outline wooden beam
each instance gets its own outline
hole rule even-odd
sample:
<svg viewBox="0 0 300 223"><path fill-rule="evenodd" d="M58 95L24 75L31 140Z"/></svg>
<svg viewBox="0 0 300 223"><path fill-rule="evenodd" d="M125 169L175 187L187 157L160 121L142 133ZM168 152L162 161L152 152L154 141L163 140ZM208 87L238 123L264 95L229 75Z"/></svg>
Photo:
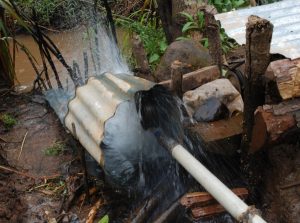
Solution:
<svg viewBox="0 0 300 223"><path fill-rule="evenodd" d="M205 192L192 192L194 193L189 193L183 196L180 200L180 204L186 208L190 209L192 214L192 217L195 219L212 216L226 211L209 193ZM235 188L231 190L238 196L242 199L246 199L248 195L248 190L245 188Z"/></svg>
<svg viewBox="0 0 300 223"><path fill-rule="evenodd" d="M217 79L220 77L220 72L218 68L218 66L208 66L189 73L183 75L182 78L182 89L183 93L189 90L195 89L196 88L204 84ZM168 80L158 83L170 89L171 87L171 80Z"/></svg>
<svg viewBox="0 0 300 223"><path fill-rule="evenodd" d="M211 142L231 137L242 133L243 117L242 113L232 117L228 119L225 119L212 122L200 122L190 127L190 129L198 134L207 142Z"/></svg>

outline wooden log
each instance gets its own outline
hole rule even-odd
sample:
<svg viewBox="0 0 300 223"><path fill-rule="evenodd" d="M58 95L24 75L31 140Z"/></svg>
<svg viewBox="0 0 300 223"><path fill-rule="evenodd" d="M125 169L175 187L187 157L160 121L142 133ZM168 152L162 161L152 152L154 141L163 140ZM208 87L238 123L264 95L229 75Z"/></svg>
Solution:
<svg viewBox="0 0 300 223"><path fill-rule="evenodd" d="M277 102L281 99L285 100L297 97L300 97L300 59L292 60L286 59L278 60L273 62L269 65L265 75L266 76L266 80L267 92L268 102Z"/></svg>
<svg viewBox="0 0 300 223"><path fill-rule="evenodd" d="M253 153L265 146L273 145L279 142L286 136L288 135L289 131L293 131L299 128L300 124L300 99L285 101L279 104L275 105L265 105L258 108L255 114L255 123L253 129L252 137L252 141L249 152Z"/></svg>
<svg viewBox="0 0 300 223"><path fill-rule="evenodd" d="M192 72L183 75L182 78L182 91L185 92L196 88L204 84L217 79L220 77L220 72L218 68L218 66L208 66ZM158 83L170 89L171 87L171 80L168 80Z"/></svg>
<svg viewBox="0 0 300 223"><path fill-rule="evenodd" d="M257 107L264 104L265 95L264 74L269 64L270 58L270 45L272 36L273 26L268 20L252 15L248 19L246 26L246 58L245 71L246 77L244 93L244 101L245 105L244 114L244 133L243 137L242 146L243 152L247 152L249 148L252 131L254 120L254 112Z"/></svg>

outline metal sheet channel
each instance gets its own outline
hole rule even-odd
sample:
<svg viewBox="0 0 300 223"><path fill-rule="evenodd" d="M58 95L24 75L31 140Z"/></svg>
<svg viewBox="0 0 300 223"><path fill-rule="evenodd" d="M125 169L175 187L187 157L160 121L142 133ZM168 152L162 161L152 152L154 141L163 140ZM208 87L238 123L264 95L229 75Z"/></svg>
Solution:
<svg viewBox="0 0 300 223"><path fill-rule="evenodd" d="M104 137L104 127L107 120L114 116L116 110L119 104L125 101L133 100L135 92L141 90L147 90L154 86L154 83L140 78L124 74L114 74L106 73L98 77L91 77L84 86L78 87L76 90L74 99L71 100L68 105L68 111L64 123L67 128L80 142L83 146L99 164L103 164L101 148L99 146ZM75 125L75 133L74 131L74 127Z"/></svg>

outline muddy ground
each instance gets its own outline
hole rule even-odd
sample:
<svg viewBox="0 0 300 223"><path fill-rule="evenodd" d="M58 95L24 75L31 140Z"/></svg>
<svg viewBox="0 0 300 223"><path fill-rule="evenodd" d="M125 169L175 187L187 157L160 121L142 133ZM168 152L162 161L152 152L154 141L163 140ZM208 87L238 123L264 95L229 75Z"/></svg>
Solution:
<svg viewBox="0 0 300 223"><path fill-rule="evenodd" d="M83 188L83 172L79 157L77 144L61 125L57 117L49 107L42 96L34 94L17 95L13 93L8 93L0 97L0 114L8 113L15 117L17 124L9 129L0 123L0 222L85 222L91 209L97 201L101 207L95 216L96 222L107 214L115 219L126 218L129 213L126 197L122 196L105 185L102 175L97 179L90 177L90 189L92 193L90 203L86 201ZM298 223L300 218L300 159L299 140L295 139L292 145L281 145L268 148L265 153L262 183L260 187L259 199L263 212L264 217L270 222L275 223L279 222Z"/></svg>
<svg viewBox="0 0 300 223"><path fill-rule="evenodd" d="M0 189L1 193L0 202L0 222L55 222L54 219L66 222L79 222L79 219L85 220L92 205L83 202L83 173L76 145L72 139L61 125L57 117L47 105L44 99L38 95L18 95L8 94L0 98L1 113L11 114L17 120L17 124L10 129L5 128L2 122L0 126L0 164L2 168L0 170ZM98 180L96 184L101 185L96 189L106 190L102 185L104 183ZM91 203L95 202L92 197ZM97 196L98 200L102 196ZM91 184L91 188L95 187Z"/></svg>

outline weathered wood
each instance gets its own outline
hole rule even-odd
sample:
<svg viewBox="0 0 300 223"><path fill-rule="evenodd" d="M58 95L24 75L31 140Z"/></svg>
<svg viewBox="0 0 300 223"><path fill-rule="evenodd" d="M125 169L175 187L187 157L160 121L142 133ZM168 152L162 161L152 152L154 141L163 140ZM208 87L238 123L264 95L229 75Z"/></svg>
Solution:
<svg viewBox="0 0 300 223"><path fill-rule="evenodd" d="M217 79L220 77L220 72L217 66L208 66L210 67L205 67L200 69L183 75L182 78L182 91L185 92L196 88L204 84ZM170 89L171 85L171 80L168 80L158 83Z"/></svg>
<svg viewBox="0 0 300 223"><path fill-rule="evenodd" d="M206 33L208 40L209 52L213 59L214 64L218 65L218 66L221 72L222 58L222 52L220 34L220 29L219 25L216 20L213 14L209 12L205 11L204 10L205 16L205 25Z"/></svg>
<svg viewBox="0 0 300 223"><path fill-rule="evenodd" d="M183 95L182 88L182 78L183 74L182 73L182 69L181 69L183 65L180 61L176 60L171 65L171 91L176 94L179 98L182 98L182 93Z"/></svg>
<svg viewBox="0 0 300 223"><path fill-rule="evenodd" d="M139 71L143 73L149 73L150 71L149 62L148 64L147 54L144 48L144 46L142 42L140 37L136 34L134 34L132 40L132 52L136 62L136 66Z"/></svg>
<svg viewBox="0 0 300 223"><path fill-rule="evenodd" d="M246 25L246 61L245 68L246 80L244 92L244 101L245 105L244 116L244 132L242 144L242 148L244 152L247 152L249 148L252 131L254 120L254 112L257 107L264 104L265 94L264 74L269 64L270 58L270 45L272 36L273 26L268 20L255 16L250 16Z"/></svg>
<svg viewBox="0 0 300 223"><path fill-rule="evenodd" d="M191 210L192 216L194 219L198 219L202 217L207 217L215 215L226 211L209 193L205 192L196 192L192 193L189 193L183 196L180 200L181 206L182 204L185 208L189 208ZM246 199L248 195L248 190L244 188L235 188L231 190L238 196L242 199Z"/></svg>
<svg viewBox="0 0 300 223"><path fill-rule="evenodd" d="M256 152L261 148L268 145L272 145L276 143L291 131L299 127L300 119L300 98L295 100L285 101L277 105L265 105L258 108L255 114L255 123L253 128L252 141L250 148L250 152Z"/></svg>
<svg viewBox="0 0 300 223"><path fill-rule="evenodd" d="M200 122L196 124L189 128L193 131L197 133L207 142L211 142L231 137L242 133L243 115L241 114L237 114L239 115L233 116L230 118L212 122Z"/></svg>
<svg viewBox="0 0 300 223"><path fill-rule="evenodd" d="M296 97L300 97L300 59L292 60L286 59L278 60L270 63L266 72L267 95L270 102L276 102L278 101L273 99L279 96L282 100L290 99Z"/></svg>

